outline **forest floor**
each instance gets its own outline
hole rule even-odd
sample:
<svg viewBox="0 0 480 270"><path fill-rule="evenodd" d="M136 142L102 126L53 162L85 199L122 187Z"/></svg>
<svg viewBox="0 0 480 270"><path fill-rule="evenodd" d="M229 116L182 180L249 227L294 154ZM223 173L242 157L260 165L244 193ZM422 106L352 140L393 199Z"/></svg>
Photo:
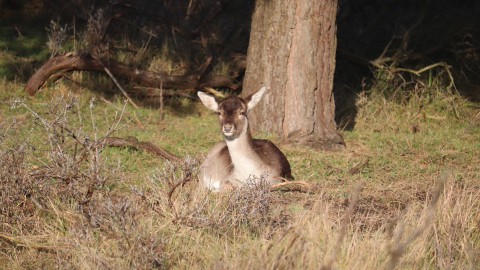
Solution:
<svg viewBox="0 0 480 270"><path fill-rule="evenodd" d="M480 107L455 94L437 90L414 94L402 102L373 91L359 96L356 126L352 131L342 131L347 147L342 152L321 152L282 144L271 134L256 133L255 137L269 139L277 143L290 161L295 178L311 184L310 192L269 192L265 186L252 186L222 194L212 194L199 189L195 174L201 161L212 146L221 139L215 116L197 102L178 98L162 109L144 107L136 109L119 98L109 101L92 91L61 81L46 88L36 97L27 97L21 84L4 79L0 83L1 106L0 111L0 188L1 192L0 241L0 264L7 269L35 268L126 269L146 268L309 269L327 268L354 269L388 268L397 265L408 268L477 268L480 256ZM106 135L124 137L133 136L143 141L149 141L184 158L180 163L171 163L145 152L122 148L104 147L101 142Z"/></svg>
<svg viewBox="0 0 480 270"><path fill-rule="evenodd" d="M196 102L186 98L172 98L162 107L141 106L138 110L120 97L104 97L101 78L85 73L77 73L48 85L37 96L29 97L24 90L26 76L49 56L44 46L45 36L36 37L33 30L16 39L0 38L0 269L152 269L156 268L195 269L385 269L478 269L480 262L480 105L469 101L452 89L447 90L434 80L411 91L396 88L380 80L370 89L358 95L355 128L342 131L347 149L339 152L324 152L283 144L272 134L256 132L254 137L270 139L280 147L290 161L294 177L311 185L307 192L270 191L265 185L249 186L223 193L210 193L198 188L197 169L210 148L222 139L215 115ZM133 136L142 141L149 141L181 157L181 162L170 162L146 152L123 148L104 147L103 140L106 136L126 137ZM14 30L1 27L0 36Z"/></svg>

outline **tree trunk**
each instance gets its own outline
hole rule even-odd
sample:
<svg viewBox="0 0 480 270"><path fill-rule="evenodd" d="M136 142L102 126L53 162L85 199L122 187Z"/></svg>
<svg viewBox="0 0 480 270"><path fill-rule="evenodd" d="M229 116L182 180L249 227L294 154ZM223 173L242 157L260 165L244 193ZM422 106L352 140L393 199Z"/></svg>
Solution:
<svg viewBox="0 0 480 270"><path fill-rule="evenodd" d="M247 60L247 67L244 82L244 94L249 94L266 85L270 90L264 99L250 115L254 128L272 132L280 136L287 141L302 145L306 145L322 149L342 149L344 144L343 140L337 131L334 116L333 80L335 64L336 40L336 26L337 0L277 0L273 1L257 0L253 16Z"/></svg>

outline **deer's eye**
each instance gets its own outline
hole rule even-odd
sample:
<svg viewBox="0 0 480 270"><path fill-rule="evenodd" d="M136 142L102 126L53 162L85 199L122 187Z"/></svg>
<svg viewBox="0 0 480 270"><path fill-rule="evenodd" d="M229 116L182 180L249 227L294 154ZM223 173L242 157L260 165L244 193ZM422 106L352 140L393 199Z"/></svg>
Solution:
<svg viewBox="0 0 480 270"><path fill-rule="evenodd" d="M239 113L240 115L245 116L247 114L243 111Z"/></svg>

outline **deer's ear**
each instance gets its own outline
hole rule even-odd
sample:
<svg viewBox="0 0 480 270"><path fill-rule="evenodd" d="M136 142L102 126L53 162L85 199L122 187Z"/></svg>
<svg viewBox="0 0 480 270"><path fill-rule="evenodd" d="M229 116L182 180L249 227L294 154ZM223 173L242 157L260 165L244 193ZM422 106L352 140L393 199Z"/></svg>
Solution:
<svg viewBox="0 0 480 270"><path fill-rule="evenodd" d="M218 111L218 103L213 96L212 96L200 91L197 92L199 93L197 93L202 103L209 109L216 112Z"/></svg>
<svg viewBox="0 0 480 270"><path fill-rule="evenodd" d="M256 106L263 96L267 90L267 88L266 87L262 87L261 89L247 98L247 106L248 110L250 110Z"/></svg>

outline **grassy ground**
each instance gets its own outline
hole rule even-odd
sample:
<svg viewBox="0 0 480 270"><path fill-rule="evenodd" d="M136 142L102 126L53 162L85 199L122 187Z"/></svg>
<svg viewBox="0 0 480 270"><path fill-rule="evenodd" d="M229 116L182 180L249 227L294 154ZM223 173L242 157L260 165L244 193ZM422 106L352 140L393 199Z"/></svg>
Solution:
<svg viewBox="0 0 480 270"><path fill-rule="evenodd" d="M173 189L176 184L195 174L199 162L213 144L221 139L214 116L193 101L178 100L174 110L166 105L162 121L160 110L148 108L134 109L120 100L107 103L88 90L59 82L32 99L23 93L22 84L2 80L0 123L2 128L0 169L2 200L0 243L0 263L5 269L34 268L79 268L83 269L180 268L316 269L320 267L345 269L406 268L476 269L480 252L480 217L478 213L480 178L480 108L456 95L430 89L430 93L413 94L406 100L390 99L374 91L359 97L359 111L355 130L342 132L348 145L344 152L320 152L281 145L291 163L295 177L313 184L311 193L268 192L263 186L250 187L227 194L208 194L198 189L195 176L186 185ZM104 148L95 141L112 132L116 136L131 136L150 141L187 159L181 165L169 164L149 154L128 149Z"/></svg>
<svg viewBox="0 0 480 270"><path fill-rule="evenodd" d="M420 87L413 92L400 91L400 95L387 95L391 90L389 85L380 83L359 97L355 130L342 132L348 148L342 152L320 152L279 144L291 163L294 176L311 184L310 193L271 192L263 185L248 187L225 194L210 194L197 188L196 171L205 154L221 138L214 115L195 102L180 98L162 111L155 108L133 108L120 99L107 101L97 94L103 89L86 89L64 80L53 83L32 99L23 92L24 71L31 72L36 62L49 56L37 46L35 57L17 51L38 39L33 33L23 31L23 43L18 39L0 43L0 55L4 56L0 71L0 269L145 269L160 268L193 269L354 269L402 268L478 269L480 253L480 106L433 84ZM186 159L174 165L145 152L101 146L102 138L110 134L114 136L132 136L154 143ZM260 133L255 136L279 142L275 137ZM0 31L15 31L4 27Z"/></svg>

